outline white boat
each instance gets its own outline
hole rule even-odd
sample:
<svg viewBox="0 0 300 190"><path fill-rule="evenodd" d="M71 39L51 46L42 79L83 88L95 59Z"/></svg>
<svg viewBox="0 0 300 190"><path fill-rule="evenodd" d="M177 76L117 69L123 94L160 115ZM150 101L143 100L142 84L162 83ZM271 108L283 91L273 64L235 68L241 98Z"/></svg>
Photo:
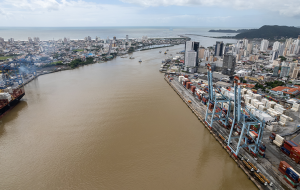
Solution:
<svg viewBox="0 0 300 190"><path fill-rule="evenodd" d="M134 59L134 57L130 56L129 59Z"/></svg>
<svg viewBox="0 0 300 190"><path fill-rule="evenodd" d="M162 51L159 51L160 54Z"/></svg>

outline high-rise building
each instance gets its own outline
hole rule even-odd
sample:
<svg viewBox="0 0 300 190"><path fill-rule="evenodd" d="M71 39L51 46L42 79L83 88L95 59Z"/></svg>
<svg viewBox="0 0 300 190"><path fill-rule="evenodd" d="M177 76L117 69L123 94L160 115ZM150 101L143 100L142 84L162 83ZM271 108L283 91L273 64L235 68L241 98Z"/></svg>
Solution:
<svg viewBox="0 0 300 190"><path fill-rule="evenodd" d="M114 35L113 40L116 41L116 36L115 37Z"/></svg>
<svg viewBox="0 0 300 190"><path fill-rule="evenodd" d="M204 56L205 48L201 46L199 49L199 55L198 53L199 58L198 56L199 59L204 59Z"/></svg>
<svg viewBox="0 0 300 190"><path fill-rule="evenodd" d="M285 46L285 44L284 43L280 43L278 49L279 54L278 52L279 56L282 56L284 52Z"/></svg>
<svg viewBox="0 0 300 190"><path fill-rule="evenodd" d="M208 60L210 56L209 48L208 50L207 48L204 52L204 60L207 61L208 61Z"/></svg>
<svg viewBox="0 0 300 190"><path fill-rule="evenodd" d="M297 78L299 73L300 67L295 67L292 73L291 79L292 78L294 79Z"/></svg>
<svg viewBox="0 0 300 190"><path fill-rule="evenodd" d="M32 38L30 37L28 37L28 42L31 43L32 43Z"/></svg>
<svg viewBox="0 0 300 190"><path fill-rule="evenodd" d="M4 43L4 38L0 37L0 43Z"/></svg>
<svg viewBox="0 0 300 190"><path fill-rule="evenodd" d="M199 46L199 42L189 41L188 40L185 44L185 56L184 61L185 59L185 65L188 66L194 67L198 66L198 62L199 62L198 58Z"/></svg>
<svg viewBox="0 0 300 190"><path fill-rule="evenodd" d="M276 77L280 76L279 75L278 73L279 71L279 66L275 66L273 71L273 75L271 76Z"/></svg>
<svg viewBox="0 0 300 190"><path fill-rule="evenodd" d="M126 42L128 42L129 38L127 34L126 37Z"/></svg>
<svg viewBox="0 0 300 190"><path fill-rule="evenodd" d="M297 64L299 63L295 63L294 62L290 63L289 67L290 65L290 70L289 74L290 78L293 74L294 69L297 68Z"/></svg>
<svg viewBox="0 0 300 190"><path fill-rule="evenodd" d="M230 54L225 54L227 55L224 55L223 63L223 67L222 74L226 75L233 76L235 68L236 62L236 57L234 55Z"/></svg>
<svg viewBox="0 0 300 190"><path fill-rule="evenodd" d="M250 55L252 53L253 45L252 43L248 43L247 47L247 51L249 52Z"/></svg>
<svg viewBox="0 0 300 190"><path fill-rule="evenodd" d="M282 66L281 68L280 77L288 77L289 75L290 67L288 66Z"/></svg>
<svg viewBox="0 0 300 190"><path fill-rule="evenodd" d="M279 53L277 49L276 51L273 51L272 57L272 61L277 59L279 57Z"/></svg>
<svg viewBox="0 0 300 190"><path fill-rule="evenodd" d="M248 39L244 38L243 41L243 48L246 49L248 45Z"/></svg>
<svg viewBox="0 0 300 190"><path fill-rule="evenodd" d="M269 43L269 41L264 39L261 41L261 44L260 51L267 51Z"/></svg>
<svg viewBox="0 0 300 190"><path fill-rule="evenodd" d="M215 50L215 54L213 55L218 56L222 56L223 54L223 47L224 45L222 41L217 41L216 43Z"/></svg>
<svg viewBox="0 0 300 190"><path fill-rule="evenodd" d="M272 50L275 51L279 49L281 43L277 41L275 42L274 42Z"/></svg>

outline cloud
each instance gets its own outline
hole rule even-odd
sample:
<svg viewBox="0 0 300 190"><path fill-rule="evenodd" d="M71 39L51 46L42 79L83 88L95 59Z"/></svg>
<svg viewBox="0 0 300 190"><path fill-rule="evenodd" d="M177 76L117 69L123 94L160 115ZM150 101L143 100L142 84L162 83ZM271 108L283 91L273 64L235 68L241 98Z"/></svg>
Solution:
<svg viewBox="0 0 300 190"><path fill-rule="evenodd" d="M291 17L300 15L300 0L284 0L286 1L278 0L250 0L252 1L246 0L122 0L120 1L128 3L137 4L145 7L168 6L193 6L214 7L212 6L221 7L234 9L241 10L245 10L258 9L278 12L281 15L287 16Z"/></svg>

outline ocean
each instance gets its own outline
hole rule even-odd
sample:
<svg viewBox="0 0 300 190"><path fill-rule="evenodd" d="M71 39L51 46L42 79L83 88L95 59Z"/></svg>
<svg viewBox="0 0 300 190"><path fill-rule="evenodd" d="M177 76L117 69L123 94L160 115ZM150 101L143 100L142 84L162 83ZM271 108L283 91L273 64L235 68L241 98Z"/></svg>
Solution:
<svg viewBox="0 0 300 190"><path fill-rule="evenodd" d="M211 29L220 29L218 28L190 27L0 27L0 36L6 40L13 37L15 41L19 40L24 41L28 40L28 37L39 37L42 41L63 39L64 37L72 39L84 39L84 37L91 36L93 40L97 36L102 39L106 39L109 37L111 40L114 36L118 39L125 39L126 35L129 35L129 38L142 38L144 35L150 38L157 37L177 37L180 35L190 36L192 40L199 41L201 45L206 46L211 46L217 41L221 40L229 43L236 42L236 40L228 39L207 38L199 36L192 36L186 34L191 34L207 36L233 36L237 34L233 33L215 33L207 32ZM231 29L239 29L237 28L228 28Z"/></svg>

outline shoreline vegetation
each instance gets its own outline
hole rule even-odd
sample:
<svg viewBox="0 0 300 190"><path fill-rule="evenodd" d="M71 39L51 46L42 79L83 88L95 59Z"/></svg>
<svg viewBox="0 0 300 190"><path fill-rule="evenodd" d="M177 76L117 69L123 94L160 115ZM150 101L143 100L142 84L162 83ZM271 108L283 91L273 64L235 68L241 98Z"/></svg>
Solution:
<svg viewBox="0 0 300 190"><path fill-rule="evenodd" d="M220 36L218 37L208 36L198 35L200 36L213 38L236 39L241 39L245 38L250 39L259 39L278 40L282 40L290 38L297 38L300 33L300 28L292 26L287 26L269 25L265 25L257 29L253 29L245 30L247 29L235 30L209 30L209 32L231 33L235 33L232 31L239 31L238 35L232 36Z"/></svg>

